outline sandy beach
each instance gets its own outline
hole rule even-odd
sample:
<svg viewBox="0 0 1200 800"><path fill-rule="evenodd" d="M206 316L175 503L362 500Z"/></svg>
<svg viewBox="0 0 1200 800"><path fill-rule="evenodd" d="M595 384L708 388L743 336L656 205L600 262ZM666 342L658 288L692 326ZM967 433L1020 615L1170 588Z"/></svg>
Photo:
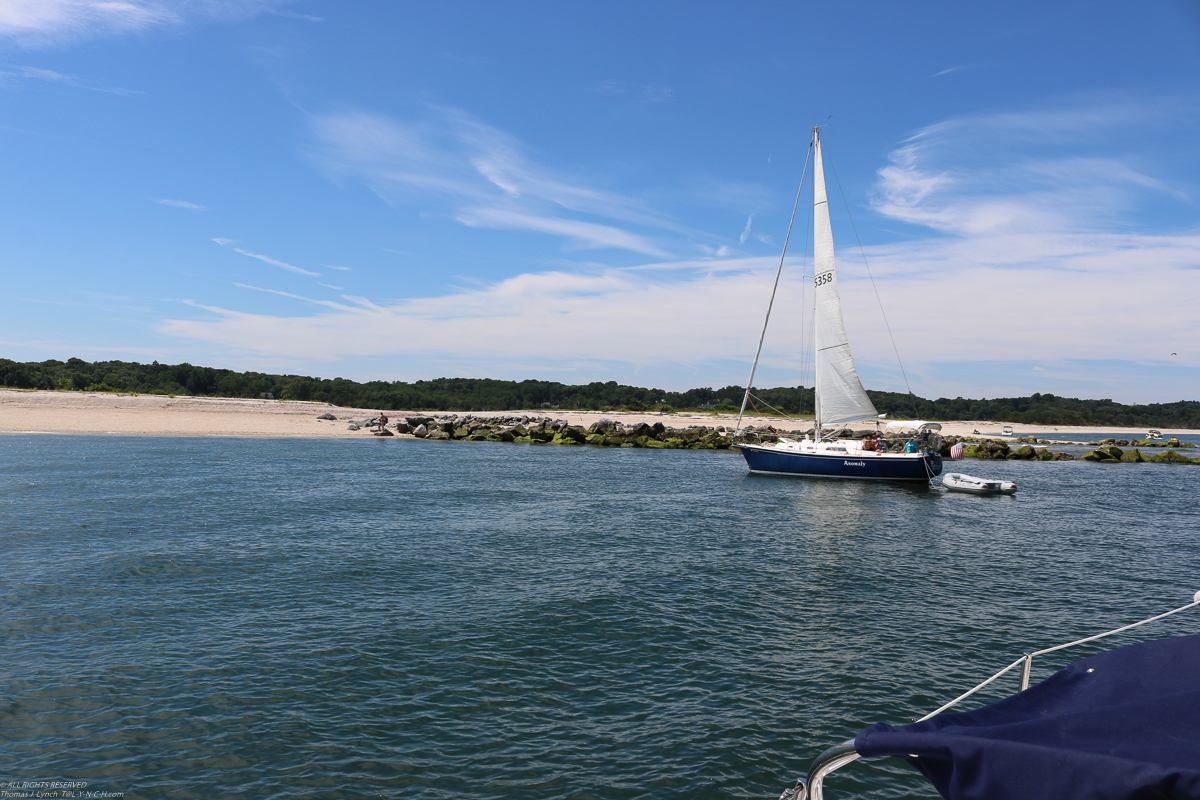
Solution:
<svg viewBox="0 0 1200 800"><path fill-rule="evenodd" d="M435 412L394 409L357 409L312 402L75 392L0 390L0 432L33 432L79 434L218 436L358 437L370 436L369 430L349 431L347 420L373 416L382 410L394 420L407 415L429 415ZM629 424L661 422L668 427L683 428L694 425L731 426L736 423L736 414L686 413L667 414L533 409L524 411L474 412L477 416L504 416L523 415L560 419L587 427L603 417ZM1105 428L1014 424L1014 433L1052 439L1071 433L1096 433L1118 437L1145 436L1146 428ZM943 421L942 435L1000 435L1005 423L996 421ZM803 424L781 417L756 417L746 419L746 424L770 424L778 428L797 429ZM1165 435L1183 435L1200 433L1185 429L1162 429ZM339 418L334 421L317 420L318 416L328 413Z"/></svg>

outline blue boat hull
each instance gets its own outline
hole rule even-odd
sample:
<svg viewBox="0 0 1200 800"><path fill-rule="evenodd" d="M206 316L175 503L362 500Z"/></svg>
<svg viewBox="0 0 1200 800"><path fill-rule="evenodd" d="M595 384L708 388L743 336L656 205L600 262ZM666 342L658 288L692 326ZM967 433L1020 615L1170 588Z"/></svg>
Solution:
<svg viewBox="0 0 1200 800"><path fill-rule="evenodd" d="M804 453L743 444L739 448L752 472L797 476L878 480L927 482L942 471L942 457L935 453L875 455Z"/></svg>

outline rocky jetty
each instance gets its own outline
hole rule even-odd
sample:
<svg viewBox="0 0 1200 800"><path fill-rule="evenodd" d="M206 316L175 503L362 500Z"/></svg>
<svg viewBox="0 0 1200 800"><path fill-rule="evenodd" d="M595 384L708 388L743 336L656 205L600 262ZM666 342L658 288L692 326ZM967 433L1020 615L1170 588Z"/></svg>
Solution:
<svg viewBox="0 0 1200 800"><path fill-rule="evenodd" d="M724 427L690 426L682 429L667 427L661 423L628 425L608 419L601 419L588 427L572 425L566 420L547 417L513 416L486 416L448 414L433 416L408 416L391 425L397 433L407 433L419 438L447 440L492 441L571 446L588 444L598 446L673 449L728 449L732 441L732 430Z"/></svg>
<svg viewBox="0 0 1200 800"><path fill-rule="evenodd" d="M949 448L960 441L964 443L963 458L1003 460L1037 460L1041 461L1076 460L1076 456L1063 452L1051 452L1048 448L1036 449L1032 445L1052 443L1031 436L1017 438L1012 444L1023 444L1018 448L1013 448L1008 441L967 437L961 440L949 436L944 442L941 451L943 456L949 456ZM1163 443L1154 442L1147 445L1146 440L1130 442L1126 440L1107 439L1102 442L1088 442L1089 446L1102 445L1080 456L1078 460L1108 463L1153 463L1200 464L1200 458L1191 459L1170 449L1165 453L1143 455L1138 449L1124 450L1119 445L1128 446L1132 444L1139 446L1182 448L1196 446L1173 439Z"/></svg>
<svg viewBox="0 0 1200 800"><path fill-rule="evenodd" d="M1040 440L1035 437L1021 437L1011 442L1004 440L969 437L960 438L951 436L944 439L941 451L942 457L949 457L951 448L960 442L964 444L963 457L987 460L1018 460L1063 461L1075 460L1075 456L1065 452L1052 452L1047 448L1035 448L1034 445L1045 445L1051 443L1047 440ZM1021 445L1016 448L1011 445Z"/></svg>
<svg viewBox="0 0 1200 800"><path fill-rule="evenodd" d="M373 430L374 435L406 434L422 439L510 442L567 446L588 445L610 447L728 450L733 443L733 428L725 426L689 426L685 428L668 427L661 422L628 424L604 418L587 427L570 424L568 420L528 415L484 416L451 413L447 414L406 416L386 426L383 432ZM1031 436L1013 440L950 436L943 439L939 453L948 459L954 446L962 442L964 459L1005 460L1069 461L1077 458L1067 452L1052 452L1044 446L1055 443ZM1082 460L1112 463L1175 463L1200 464L1200 459L1190 459L1170 449L1165 453L1143 456L1138 449L1122 450L1121 446L1174 447L1195 447L1172 439L1164 443L1107 439L1087 444L1102 446L1078 458ZM796 430L777 430L768 426L749 426L742 429L741 441L769 443L778 441L780 435L799 437L813 434L812 428ZM836 432L837 437L858 439L881 434L875 428L855 429L846 428ZM901 449L908 437L886 432L880 437L892 451ZM377 427L378 417L345 420L350 430ZM332 415L324 414L319 418L329 420Z"/></svg>
<svg viewBox="0 0 1200 800"><path fill-rule="evenodd" d="M1200 458L1190 459L1171 448L1164 453L1158 453L1148 456L1144 456L1139 449L1123 450L1118 446L1114 444L1100 447L1081 456L1081 460L1105 463L1147 463L1200 464Z"/></svg>
<svg viewBox="0 0 1200 800"><path fill-rule="evenodd" d="M1183 442L1174 438L1167 440L1131 440L1108 438L1100 441L1086 442L1087 446L1094 447L1113 446L1120 447L1171 448L1169 449L1196 448L1195 444L1188 442Z"/></svg>

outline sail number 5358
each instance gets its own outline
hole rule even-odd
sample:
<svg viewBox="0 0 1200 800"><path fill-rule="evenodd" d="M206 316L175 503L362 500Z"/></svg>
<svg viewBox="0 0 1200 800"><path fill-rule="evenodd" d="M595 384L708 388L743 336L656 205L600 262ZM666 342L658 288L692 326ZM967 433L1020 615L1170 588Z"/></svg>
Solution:
<svg viewBox="0 0 1200 800"><path fill-rule="evenodd" d="M834 273L831 271L815 276L815 286L819 287L825 284L833 282L834 278Z"/></svg>

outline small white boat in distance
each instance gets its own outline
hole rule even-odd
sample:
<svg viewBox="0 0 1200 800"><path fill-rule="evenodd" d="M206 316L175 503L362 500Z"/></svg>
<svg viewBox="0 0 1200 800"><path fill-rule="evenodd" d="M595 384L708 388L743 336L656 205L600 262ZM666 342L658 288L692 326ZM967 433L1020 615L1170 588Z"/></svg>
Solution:
<svg viewBox="0 0 1200 800"><path fill-rule="evenodd" d="M949 490L981 495L996 494L1014 494L1017 489L1015 482L980 478L960 473L947 473L942 478L942 485Z"/></svg>

